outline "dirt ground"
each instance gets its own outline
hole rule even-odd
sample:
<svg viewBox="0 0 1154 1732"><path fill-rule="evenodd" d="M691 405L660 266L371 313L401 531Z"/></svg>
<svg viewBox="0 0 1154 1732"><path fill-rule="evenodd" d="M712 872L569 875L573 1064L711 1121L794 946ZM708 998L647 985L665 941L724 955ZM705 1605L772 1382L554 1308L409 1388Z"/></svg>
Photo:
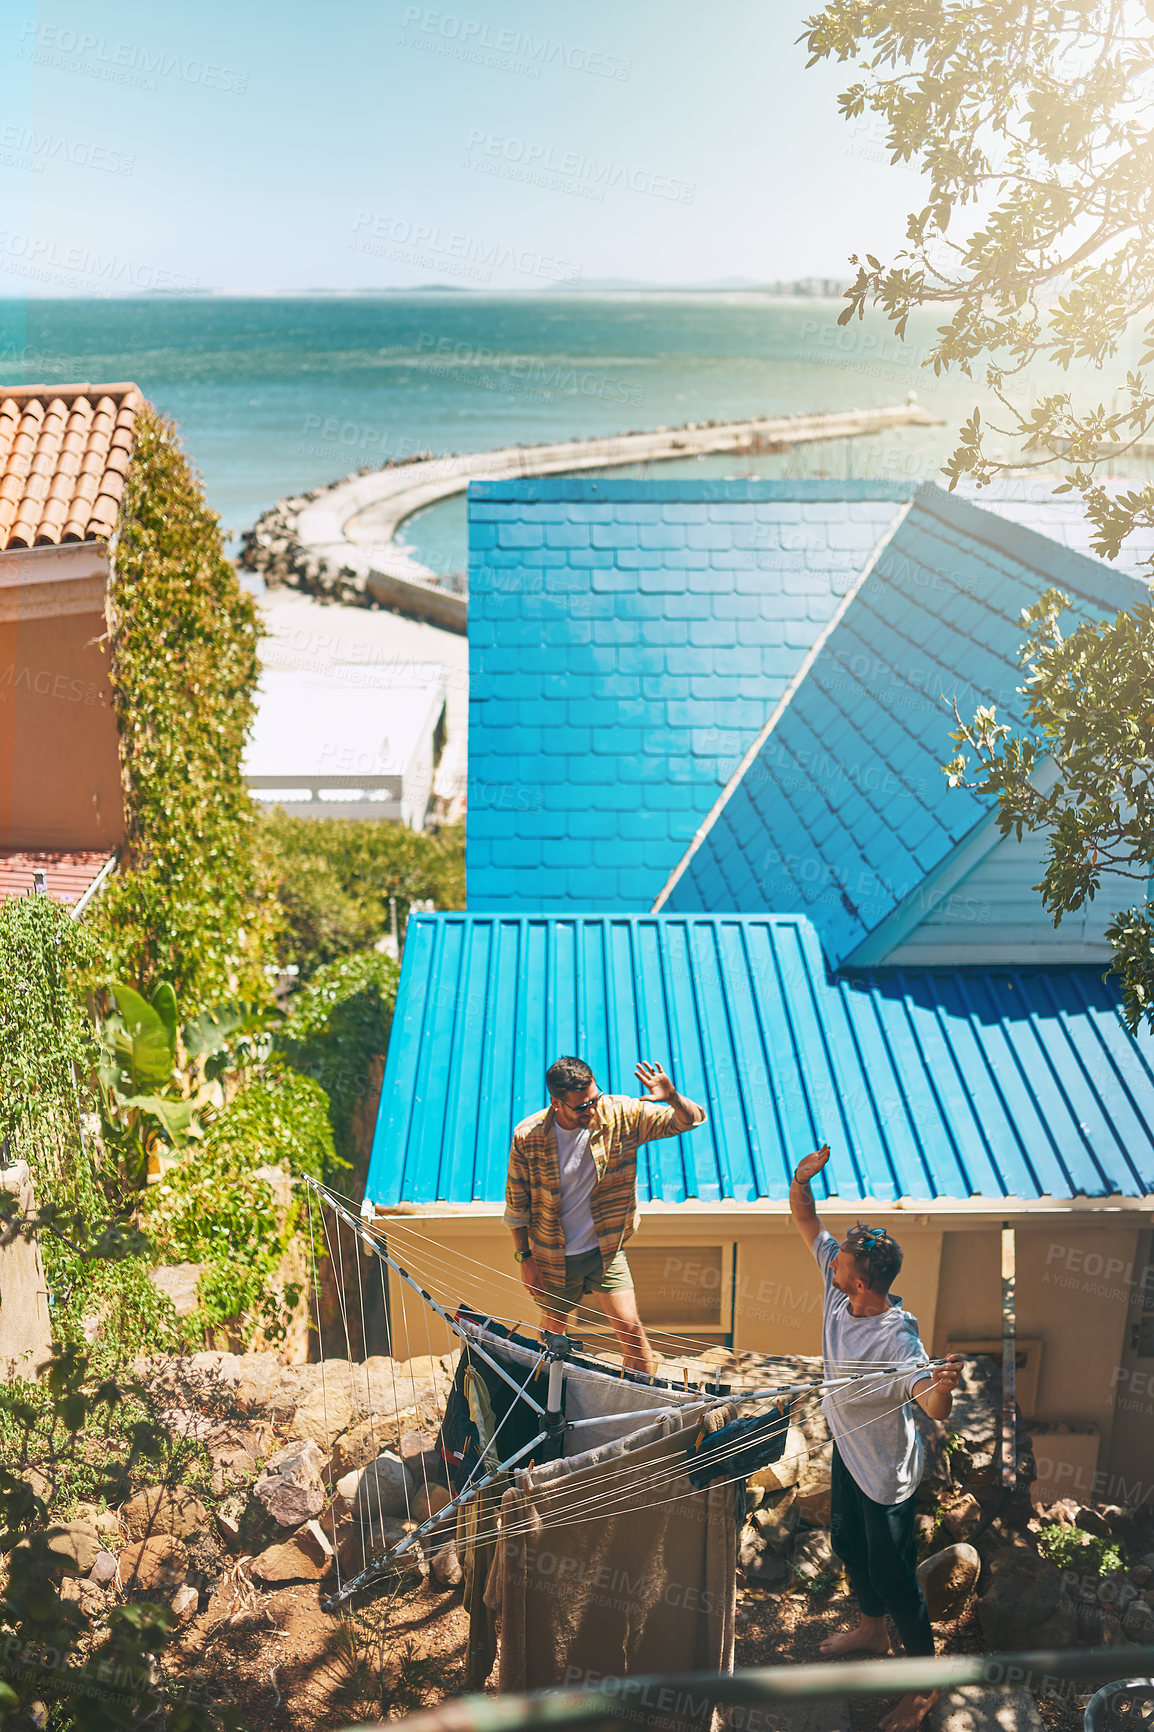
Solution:
<svg viewBox="0 0 1154 1732"><path fill-rule="evenodd" d="M234 1574L222 1580L206 1611L196 1618L168 1656L168 1673L237 1709L246 1732L314 1732L399 1717L460 1693L468 1625L459 1590L435 1593L428 1587L383 1592L351 1613L331 1617L320 1609L321 1592L313 1585L290 1586L258 1595ZM738 1669L817 1660L821 1639L856 1618L856 1603L846 1590L776 1592L739 1588L735 1664ZM1082 1706L1072 1690L1067 1697L1043 1696L1037 1702L1048 1732L1081 1732ZM983 1651L973 1606L961 1620L935 1629L940 1652L962 1653ZM872 1697L849 1700L849 1732L872 1732L895 1699Z"/></svg>

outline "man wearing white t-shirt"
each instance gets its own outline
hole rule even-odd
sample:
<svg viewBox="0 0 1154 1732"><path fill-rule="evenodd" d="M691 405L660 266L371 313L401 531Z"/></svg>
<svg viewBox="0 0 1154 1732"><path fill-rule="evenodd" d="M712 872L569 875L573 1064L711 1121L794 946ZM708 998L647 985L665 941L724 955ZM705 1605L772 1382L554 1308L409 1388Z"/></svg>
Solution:
<svg viewBox="0 0 1154 1732"><path fill-rule="evenodd" d="M569 1314L593 1293L614 1326L627 1368L652 1374L656 1363L639 1317L624 1245L637 1224L636 1169L638 1147L644 1142L679 1135L706 1122L703 1108L680 1094L660 1064L643 1060L634 1071L647 1092L641 1099L600 1093L591 1068L580 1058L568 1056L553 1062L545 1076L551 1104L517 1125L511 1144L504 1222L511 1228L522 1280L541 1306L543 1329L562 1334Z"/></svg>
<svg viewBox="0 0 1154 1732"><path fill-rule="evenodd" d="M933 1656L935 1649L929 1617L916 1572L915 1498L922 1473L922 1447L910 1404L916 1401L933 1420L948 1418L961 1365L954 1355L941 1367L929 1368L916 1321L888 1289L903 1264L900 1246L883 1230L858 1224L840 1246L817 1215L810 1186L831 1157L828 1144L800 1162L789 1191L792 1220L813 1252L824 1279L823 1352L826 1379L853 1378L857 1380L827 1393L822 1406L834 1442L831 1476L831 1544L845 1566L861 1613L857 1628L828 1637L820 1647L825 1656L864 1652L882 1655L892 1651L885 1616L891 1615L908 1656ZM938 1692L908 1693L881 1722L882 1732L915 1732L938 1699ZM860 1377L875 1366L877 1376Z"/></svg>

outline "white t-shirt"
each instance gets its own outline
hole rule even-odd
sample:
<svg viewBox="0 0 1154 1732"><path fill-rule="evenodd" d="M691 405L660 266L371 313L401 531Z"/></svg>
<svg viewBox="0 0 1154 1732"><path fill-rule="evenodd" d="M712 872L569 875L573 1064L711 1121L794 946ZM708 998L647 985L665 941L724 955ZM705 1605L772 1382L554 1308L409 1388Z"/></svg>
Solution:
<svg viewBox="0 0 1154 1732"><path fill-rule="evenodd" d="M826 1377L854 1376L876 1366L880 1373L842 1389L827 1392L821 1404L834 1440L849 1473L868 1498L887 1507L905 1500L915 1493L922 1475L923 1451L910 1404L914 1390L929 1383L930 1372L902 1370L903 1365L927 1359L915 1318L904 1311L894 1295L883 1314L854 1318L847 1296L832 1285L832 1267L839 1243L828 1231L821 1232L812 1247L825 1281L823 1349Z"/></svg>
<svg viewBox="0 0 1154 1732"><path fill-rule="evenodd" d="M596 1169L590 1150L590 1132L586 1126L568 1132L555 1122L554 1128L557 1141L561 1195L561 1221L567 1257L578 1256L597 1249L598 1243L591 1208L591 1196L596 1180Z"/></svg>

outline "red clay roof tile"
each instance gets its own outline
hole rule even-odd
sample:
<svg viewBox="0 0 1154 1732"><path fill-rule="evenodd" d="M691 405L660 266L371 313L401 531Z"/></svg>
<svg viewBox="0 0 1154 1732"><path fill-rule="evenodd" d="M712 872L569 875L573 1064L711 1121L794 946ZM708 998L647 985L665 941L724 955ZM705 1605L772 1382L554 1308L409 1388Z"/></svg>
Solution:
<svg viewBox="0 0 1154 1732"><path fill-rule="evenodd" d="M47 894L61 903L73 904L81 898L110 858L110 849L73 851L0 848L0 901L34 891L34 872L38 869L44 870Z"/></svg>
<svg viewBox="0 0 1154 1732"><path fill-rule="evenodd" d="M114 532L132 449L136 414L145 401L135 383L94 386L0 388L0 550L54 545L109 537Z"/></svg>

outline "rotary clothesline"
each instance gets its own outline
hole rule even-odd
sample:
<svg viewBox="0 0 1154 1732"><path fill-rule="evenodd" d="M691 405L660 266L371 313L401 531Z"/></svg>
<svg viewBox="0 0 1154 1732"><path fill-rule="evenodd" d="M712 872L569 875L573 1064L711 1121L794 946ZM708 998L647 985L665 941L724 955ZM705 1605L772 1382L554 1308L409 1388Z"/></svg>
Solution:
<svg viewBox="0 0 1154 1732"><path fill-rule="evenodd" d="M592 1424L671 1421L678 1412L696 1412L701 1418L722 1408L774 1402L787 1422L793 1402L860 1385L863 1394L913 1374L930 1371L943 1362L930 1359L900 1365L869 1365L834 1378L769 1389L721 1389L718 1379L713 1390L693 1390L591 1362L586 1355L576 1360L568 1337L546 1336L544 1347L484 1327L498 1320L451 1313L381 1245L364 1223L331 1190L306 1177L310 1230L314 1193L321 1205L322 1232L337 1278L337 1293L350 1368L352 1357L341 1234L337 1231L335 1256L325 1208L354 1232L362 1246L397 1275L403 1328L412 1356L405 1290L410 1289L420 1297L430 1361L433 1357L430 1311L514 1393L514 1399L488 1439L472 1472L450 1501L346 1581L341 1581L341 1565L337 1558L337 1591L324 1602L330 1611L382 1576L422 1539L515 1470L524 1459L545 1446L559 1447L561 1436ZM614 1412L586 1419L566 1419L562 1412L562 1385L565 1363L596 1379L603 1377L617 1389L625 1376L642 1391L668 1399L666 1405L651 1404L631 1412ZM594 1494L559 1500L555 1525L579 1525L595 1512L606 1517L618 1507L646 1508L700 1494L678 1492L639 1506L632 1490L620 1494L627 1502L614 1507L610 1483L621 1476L623 1457L617 1455L604 1471L584 1477L581 1492ZM487 1460L499 1432L520 1401L526 1404L542 1423L537 1435L500 1460L478 1480L475 1475ZM522 1384L497 1358L502 1346L529 1353L530 1366ZM710 1474L750 1448L744 1437L710 1454ZM498 1537L512 1538L519 1530L494 1524L469 1536L473 1546ZM658 1490L684 1478L684 1461L650 1479L650 1489ZM545 1364L550 1372L545 1407L529 1393L529 1386ZM328 1402L323 1338L318 1304L317 1326L321 1358L322 1405L328 1432ZM377 1456L370 1377L366 1367L365 1375L371 1448ZM394 1359L389 1358L396 1415L403 1411ZM365 1325L364 1285L357 1257L357 1281L362 1337ZM379 1482L375 1479L378 1532L382 1534L386 1520ZM905 1405L906 1395L892 1407L862 1423L858 1431ZM434 1379L434 1406L440 1427L445 1421ZM413 1519L407 1477L403 1479L405 1507ZM414 1408L420 1407L416 1375L411 1371ZM315 1232L309 1232L314 1245L314 1293L319 1294L315 1263ZM427 1499L430 1482L421 1459ZM371 1529L374 1518L370 1507L367 1518Z"/></svg>

